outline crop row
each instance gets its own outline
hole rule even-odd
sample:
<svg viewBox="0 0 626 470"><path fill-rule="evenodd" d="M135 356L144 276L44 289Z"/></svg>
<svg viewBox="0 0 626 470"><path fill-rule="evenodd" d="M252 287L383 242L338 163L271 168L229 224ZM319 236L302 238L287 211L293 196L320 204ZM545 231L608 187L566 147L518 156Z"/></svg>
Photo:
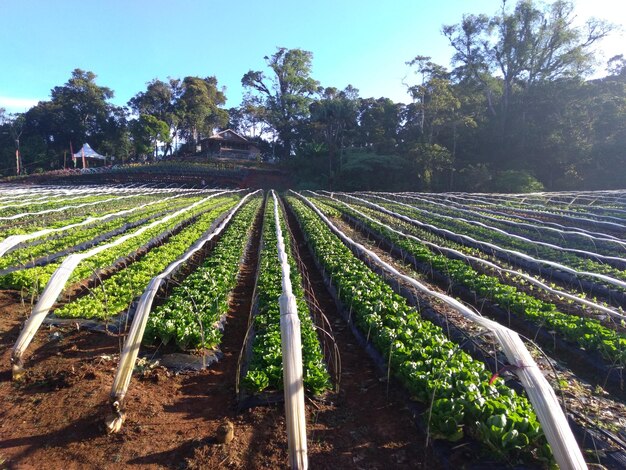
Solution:
<svg viewBox="0 0 626 470"><path fill-rule="evenodd" d="M103 222L78 227L63 232L62 236L54 236L42 239L23 247L18 246L15 250L6 254L0 258L0 269L25 264L33 260L56 253L89 241L129 224L145 223L150 219L162 213L177 210L193 201L178 200L162 202L145 208L141 211L117 217L113 217Z"/></svg>
<svg viewBox="0 0 626 470"><path fill-rule="evenodd" d="M197 206L189 211L178 215L163 223L156 224L142 233L125 241L118 245L103 251L83 262L75 269L70 278L69 282L76 282L88 278L96 271L111 266L118 259L133 254L151 240L159 236L165 232L173 229L205 211L219 204L234 202L234 196L217 197ZM53 273L60 266L60 261L45 265L13 272L0 277L0 287L4 288L39 292L47 283ZM116 237L101 244L108 243L120 237Z"/></svg>
<svg viewBox="0 0 626 470"><path fill-rule="evenodd" d="M180 232L172 237L165 243L151 250L139 260L105 280L91 291L91 295L81 297L65 305L54 312L58 317L99 318L106 318L116 314L126 309L133 299L142 293L151 278L163 271L169 264L175 260L205 232L211 227L216 218L226 210L233 206L235 202L231 202L225 207L220 205L200 216L197 221L186 227Z"/></svg>
<svg viewBox="0 0 626 470"><path fill-rule="evenodd" d="M43 210L52 209L56 209L70 205L77 205L96 202L100 202L106 200L119 197L113 194L104 193L106 194L98 194L84 195L57 200L49 201L38 201L25 205L9 207L0 207L0 217L4 217L11 216L23 213L37 212Z"/></svg>
<svg viewBox="0 0 626 470"><path fill-rule="evenodd" d="M165 344L173 341L180 349L195 348L213 348L221 342L221 318L226 315L229 305L229 296L236 284L240 263L252 229L252 223L260 208L262 199L257 197L241 208L205 261L192 273L171 291L165 303L157 307L149 317L144 338L147 343L161 341Z"/></svg>
<svg viewBox="0 0 626 470"><path fill-rule="evenodd" d="M259 262L259 271L256 289L257 297L257 312L254 318L254 337L252 347L252 356L248 365L248 369L243 381L245 387L252 392L259 392L269 388L279 390L283 388L283 370L282 366L279 297L282 293L282 275L277 250L276 224L272 205L267 203L265 208L261 252ZM315 328L313 324L305 298L300 275L291 252L290 239L281 210L279 208L279 217L291 270L290 275L293 291L296 301L301 327L304 385L307 390L316 395L330 388L330 381Z"/></svg>
<svg viewBox="0 0 626 470"><path fill-rule="evenodd" d="M344 211L378 235L388 240L415 258L418 262L425 263L447 276L454 282L471 290L483 297L520 316L528 318L540 325L544 325L559 333L564 337L586 349L597 351L611 363L626 364L626 336L604 326L596 319L575 316L560 312L554 304L541 300L518 289L514 286L503 284L497 277L479 273L465 262L434 253L422 244L412 239L389 230L384 224L372 221L347 208L334 207Z"/></svg>
<svg viewBox="0 0 626 470"><path fill-rule="evenodd" d="M465 261L482 273L491 274L498 273L503 283L516 286L532 291L531 295L543 298L550 302L558 301L558 305L567 312L575 311L593 316L599 313L610 315L602 321L609 329L614 327L613 319L623 317L623 311L619 308L613 308L604 303L600 303L595 299L588 300L586 294L580 290L569 288L558 287L555 283L530 274L520 269L503 260L472 247L458 243L442 235L438 235L415 223L411 223L392 212L382 212L369 206L361 206L356 203L348 205L354 210L359 210L364 218L370 217L387 225L392 230L401 231L409 238L413 237L426 246L434 253L441 254ZM325 202L339 208L336 203L326 199Z"/></svg>
<svg viewBox="0 0 626 470"><path fill-rule="evenodd" d="M590 255L594 253L603 256L610 256L617 257L623 255L623 246L610 242L610 239L599 239L599 237L581 236L581 233L568 230L559 230L536 223L531 224L514 221L507 218L494 216L448 201L444 203L433 200L415 196L411 197L403 197L397 196L393 199L405 200L415 206L435 213L457 218L462 217L468 217L473 222L479 221L497 230L508 231L513 237L520 236L537 243L549 243L565 249L589 251Z"/></svg>
<svg viewBox="0 0 626 470"><path fill-rule="evenodd" d="M481 441L494 453L508 459L524 456L529 457L532 451L536 457L549 459L550 452L536 417L527 399L517 394L498 379L490 383L492 376L482 363L473 359L447 338L441 328L420 318L419 313L353 254L331 231L313 211L291 196L288 200L294 210L316 257L337 290L340 301L351 310L355 325L370 339L382 356L388 360L393 373L406 387L417 401L432 405L429 424L430 430L435 436L455 440L467 434Z"/></svg>
<svg viewBox="0 0 626 470"><path fill-rule="evenodd" d="M626 281L626 271L586 258L582 258L576 254L542 246L516 239L483 227L470 224L453 217L428 212L420 209L407 207L404 203L393 203L389 201L378 201L383 206L407 215L416 217L423 221L439 227L444 226L449 230L454 230L457 234L468 235L497 244L502 247L527 253L533 253L547 260L560 263L578 270L608 275Z"/></svg>
<svg viewBox="0 0 626 470"><path fill-rule="evenodd" d="M0 221L0 240L9 236L29 233L34 231L46 228L57 228L76 223L81 222L89 217L96 217L121 210L130 208L159 199L158 196L146 195L138 195L133 198L120 199L107 203L105 207L92 205L69 209L66 211L32 216L16 220Z"/></svg>

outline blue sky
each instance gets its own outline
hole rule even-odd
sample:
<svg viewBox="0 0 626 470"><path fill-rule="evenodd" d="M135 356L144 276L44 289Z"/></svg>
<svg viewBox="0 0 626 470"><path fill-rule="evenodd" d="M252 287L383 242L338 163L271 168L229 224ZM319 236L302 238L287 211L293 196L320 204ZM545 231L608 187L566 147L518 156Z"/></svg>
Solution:
<svg viewBox="0 0 626 470"><path fill-rule="evenodd" d="M216 75L219 85L226 86L227 107L239 105L242 94L240 79L249 69L265 70L263 57L272 54L278 46L313 51L313 77L323 85L341 88L352 83L364 98L386 96L396 101L408 101L403 81L412 82L416 78L404 63L419 54L432 56L436 62L448 66L452 52L441 32L441 25L459 22L463 13L493 13L500 7L500 0L307 0L243 0L230 2L205 0L0 0L0 106L14 112L23 112L38 100L47 100L52 87L66 83L74 67L95 72L98 84L114 89L114 103L123 105L153 78ZM615 8L614 0L577 0L576 9L581 20L592 15L620 24L626 23L626 8ZM623 37L617 34L601 46L606 58L626 51L621 45Z"/></svg>

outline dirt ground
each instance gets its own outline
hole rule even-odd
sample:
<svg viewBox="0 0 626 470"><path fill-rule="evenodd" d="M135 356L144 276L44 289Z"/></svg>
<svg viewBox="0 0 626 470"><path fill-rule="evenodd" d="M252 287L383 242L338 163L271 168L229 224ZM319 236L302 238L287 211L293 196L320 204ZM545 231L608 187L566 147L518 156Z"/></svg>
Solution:
<svg viewBox="0 0 626 470"><path fill-rule="evenodd" d="M147 368L134 376L127 397L127 420L119 433L111 435L105 433L104 419L109 410L108 397L121 347L120 337L69 326L59 327L43 326L26 354L27 374L22 382L16 383L11 380L10 351L31 308L14 292L0 292L0 468L31 469L47 468L80 469L155 468L198 469L229 468L286 468L287 452L283 406L279 404L238 411L234 390L238 357L247 326L257 253L253 246L240 273L240 282L232 300L222 346L223 358L207 370L176 374L160 366ZM321 279L313 279L319 302L333 326L342 362L341 389L319 400L307 400L308 441L310 468L330 469L439 468L438 464L424 449L424 439L415 426L400 394L389 388L370 360L356 344L321 284ZM218 444L216 434L227 419L234 423L234 440L228 445Z"/></svg>

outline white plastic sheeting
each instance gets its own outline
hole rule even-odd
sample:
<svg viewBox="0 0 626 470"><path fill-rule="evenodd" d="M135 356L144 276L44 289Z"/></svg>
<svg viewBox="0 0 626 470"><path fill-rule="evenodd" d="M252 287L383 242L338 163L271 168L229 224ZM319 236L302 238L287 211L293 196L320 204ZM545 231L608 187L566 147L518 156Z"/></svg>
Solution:
<svg viewBox="0 0 626 470"><path fill-rule="evenodd" d="M110 401L113 413L106 420L107 431L112 433L120 430L125 418L123 402L131 380L132 374L148 320L154 298L162 284L173 272L205 246L205 244L220 234L227 226L234 215L247 199L262 190L258 190L244 196L240 202L235 206L218 226L209 234L201 238L188 249L183 256L169 265L163 272L151 280L139 300L132 323L121 354L115 378L110 393Z"/></svg>
<svg viewBox="0 0 626 470"><path fill-rule="evenodd" d="M329 220L314 204L301 194L295 193L318 214L331 230L346 244L364 255L393 276L401 279L426 295L436 298L457 311L469 320L490 331L500 344L506 356L525 389L549 443L556 461L561 469L587 469L585 461L554 392L517 333L481 315L450 296L433 291L416 280L401 273L381 259L374 253L348 237Z"/></svg>
<svg viewBox="0 0 626 470"><path fill-rule="evenodd" d="M288 441L289 464L292 469L305 470L308 466L306 428L306 417L305 413L302 356L301 327L297 309L296 299L293 294L290 276L290 267L281 228L277 198L273 190L272 192L276 228L278 257L281 265L282 279L282 294L279 298L281 339L283 366L283 378L285 402L286 422Z"/></svg>
<svg viewBox="0 0 626 470"><path fill-rule="evenodd" d="M233 191L226 191L213 194L195 203L185 207L136 231L121 237L109 243L94 248L84 253L76 253L68 256L52 275L19 336L14 346L11 359L14 379L18 379L23 373L22 356L47 315L61 293L72 273L79 263L101 252L118 245L145 232L150 229L207 202L210 199Z"/></svg>
<svg viewBox="0 0 626 470"><path fill-rule="evenodd" d="M20 213L9 216L4 216L0 217L0 221L7 220L16 220L24 217L58 212L110 202L116 200L164 192L171 192L171 189L145 188L144 189L136 188L125 188L105 187L100 190L96 191L92 188L84 195L79 197L84 197L115 193L131 193L128 195L118 195L104 200L74 205L66 205L61 207L33 212ZM66 200L77 199L72 197Z"/></svg>
<svg viewBox="0 0 626 470"><path fill-rule="evenodd" d="M423 209L406 204L415 211L437 217L445 220L460 221L468 224L477 226L500 234L510 238L534 245L547 247L555 251L575 253L601 261L615 261L623 263L626 262L625 258L609 256L584 250L563 247L549 243L539 241L511 233L493 226L481 222L460 217L455 217ZM429 204L444 206L443 204L431 202ZM405 204L400 202L395 201L398 204Z"/></svg>
<svg viewBox="0 0 626 470"><path fill-rule="evenodd" d="M30 216L41 215L50 213L61 212L72 209L102 204L124 198L132 197L136 197L136 195L131 195L129 196L118 196L98 201L73 205L65 206L57 208L44 210L33 212L22 213L16 214L10 216L6 216L0 217L0 221L5 220L16 220L25 217Z"/></svg>
<svg viewBox="0 0 626 470"><path fill-rule="evenodd" d="M503 219L490 216L480 213L482 210L471 209L458 203L446 200L445 204L426 198L415 196L402 196L402 197L416 200L441 207L448 210L454 210L480 217L494 222L512 226L517 228L522 227L536 231L538 233L542 231L549 231L555 233L563 238L563 235L573 235L583 237L595 242L600 241L618 244L626 248L626 242L615 237L597 237L583 231L564 230L560 230L540 224L532 224ZM595 251L590 253L580 250L572 250L570 251L586 254L594 255ZM541 242L532 240L536 244L543 244L550 247L552 245ZM623 257L617 259L624 261ZM515 238L518 235L510 235ZM465 221L467 219L458 219ZM493 230L499 230L494 227ZM470 223L476 222L472 220ZM383 193L390 195L390 193Z"/></svg>

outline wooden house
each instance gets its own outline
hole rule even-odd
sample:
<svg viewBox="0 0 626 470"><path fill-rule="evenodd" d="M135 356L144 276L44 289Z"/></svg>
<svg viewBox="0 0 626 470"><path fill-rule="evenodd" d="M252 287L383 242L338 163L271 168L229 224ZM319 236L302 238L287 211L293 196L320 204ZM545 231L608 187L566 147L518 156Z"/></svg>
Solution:
<svg viewBox="0 0 626 470"><path fill-rule="evenodd" d="M255 145L242 136L231 129L228 129L217 133L208 138L201 140L200 144L201 152L214 156L220 157L235 158L250 160L254 160L258 158L260 154L260 149Z"/></svg>

